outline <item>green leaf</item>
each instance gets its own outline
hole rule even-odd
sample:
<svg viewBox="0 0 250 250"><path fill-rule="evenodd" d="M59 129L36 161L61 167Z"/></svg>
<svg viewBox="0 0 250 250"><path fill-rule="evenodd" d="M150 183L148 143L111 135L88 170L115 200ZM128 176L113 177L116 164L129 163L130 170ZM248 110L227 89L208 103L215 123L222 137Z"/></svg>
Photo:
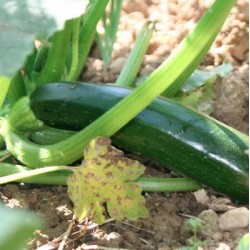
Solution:
<svg viewBox="0 0 250 250"><path fill-rule="evenodd" d="M236 249L237 250L248 250L249 248L249 235L248 233L244 235L241 239Z"/></svg>
<svg viewBox="0 0 250 250"><path fill-rule="evenodd" d="M84 160L81 166L74 170L74 174L69 177L67 182L69 195L74 204L74 211L76 216L79 221L87 217L89 217L98 224L103 224L105 220L104 214L106 206L108 212L111 217L119 221L124 219L135 220L140 217L145 218L148 216L148 212L145 206L145 202L144 198L141 194L141 188L134 182L139 176L143 174L145 167L137 161L124 157L123 152L118 150L111 145L111 141L109 138L99 137L92 140L84 151Z"/></svg>
<svg viewBox="0 0 250 250"><path fill-rule="evenodd" d="M213 78L215 82L217 76L224 77L230 73L233 69L232 65L229 63L226 62L221 65L209 71L207 71L196 69L193 73L188 79L183 86L182 89L183 92L190 92L204 85L205 85L206 82L212 80Z"/></svg>
<svg viewBox="0 0 250 250"><path fill-rule="evenodd" d="M216 83L217 76L224 77L231 72L233 68L231 64L226 62L221 65L209 71L207 71L196 69L194 72L186 82L182 88L176 96L175 99L183 104L194 108L199 111L210 115L213 111L213 101L214 93L213 88L215 81Z"/></svg>
<svg viewBox="0 0 250 250"><path fill-rule="evenodd" d="M183 104L184 105L191 107L199 111L207 114L211 114L213 111L213 103L214 105L213 99L214 95L213 86L215 82L215 78L209 80L202 86L198 88L197 89L187 93L184 93L180 91L179 95L174 98L177 101Z"/></svg>
<svg viewBox="0 0 250 250"><path fill-rule="evenodd" d="M36 215L26 211L19 209L11 209L4 206L0 204L1 224L1 228L2 228L0 236L0 249L17 250L21 250L25 247L27 239L32 236L34 231L41 228L43 224L42 219Z"/></svg>
<svg viewBox="0 0 250 250"><path fill-rule="evenodd" d="M11 77L22 65L27 55L32 52L33 44L36 35L48 36L57 30L62 29L66 20L82 15L84 12L89 0L74 0L70 1L64 0L56 0L52 1L48 0L41 1L27 0L14 1L0 0L0 34L1 32L0 41L0 52L1 56L0 65L0 75Z"/></svg>

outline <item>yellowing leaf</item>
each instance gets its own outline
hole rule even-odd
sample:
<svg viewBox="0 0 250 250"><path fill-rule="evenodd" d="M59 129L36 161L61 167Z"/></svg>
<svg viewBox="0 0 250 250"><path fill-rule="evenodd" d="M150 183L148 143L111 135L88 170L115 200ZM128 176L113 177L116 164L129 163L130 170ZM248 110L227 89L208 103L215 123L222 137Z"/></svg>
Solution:
<svg viewBox="0 0 250 250"><path fill-rule="evenodd" d="M111 145L111 140L108 138L98 137L90 142L84 151L84 160L81 166L74 170L74 174L69 177L67 182L69 195L74 204L74 210L76 217L80 220L89 217L98 224L103 224L105 220L104 212L106 207L110 216L115 219L120 221L126 218L130 220L135 220L140 217L145 218L148 216L148 212L145 206L145 202L144 198L141 194L141 188L133 181L143 174L145 167L137 161L124 157L123 152L118 150Z"/></svg>

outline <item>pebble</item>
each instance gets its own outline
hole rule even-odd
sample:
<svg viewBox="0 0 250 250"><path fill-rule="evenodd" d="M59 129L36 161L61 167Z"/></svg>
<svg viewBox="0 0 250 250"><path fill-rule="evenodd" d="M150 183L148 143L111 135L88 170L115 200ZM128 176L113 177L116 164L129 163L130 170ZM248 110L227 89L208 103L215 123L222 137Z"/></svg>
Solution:
<svg viewBox="0 0 250 250"><path fill-rule="evenodd" d="M248 209L244 207L240 207L240 208L231 209L220 216L218 220L219 226L220 229L224 231L230 231L234 229L239 228L247 227L249 224L249 211Z"/></svg>
<svg viewBox="0 0 250 250"><path fill-rule="evenodd" d="M124 239L130 243L135 244L138 239L138 235L136 233L127 231L128 232L123 233L122 236Z"/></svg>
<svg viewBox="0 0 250 250"><path fill-rule="evenodd" d="M144 1L136 0L134 1L124 1L123 4L123 10L128 13L135 12L133 11L138 11L142 13L143 13L144 17L148 18L148 6Z"/></svg>
<svg viewBox="0 0 250 250"><path fill-rule="evenodd" d="M140 74L140 76L147 76L151 74L155 69L156 68L150 65L146 65L145 67L141 69Z"/></svg>
<svg viewBox="0 0 250 250"><path fill-rule="evenodd" d="M118 74L121 72L121 71L127 59L125 58L119 57L121 58L118 58L113 62L112 63L110 66L109 70L113 72L111 73Z"/></svg>
<svg viewBox="0 0 250 250"><path fill-rule="evenodd" d="M198 216L198 218L205 222L204 225L206 226L202 229L202 233L206 236L212 237L213 233L218 231L218 216L213 210L209 209L201 212Z"/></svg>
<svg viewBox="0 0 250 250"><path fill-rule="evenodd" d="M199 189L201 190L198 190L193 193L195 197L197 202L203 205L207 205L208 204L210 200L205 190L203 189Z"/></svg>
<svg viewBox="0 0 250 250"><path fill-rule="evenodd" d="M3 194L9 198L15 197L19 191L19 189L18 185L14 184L8 184L4 186L3 190Z"/></svg>
<svg viewBox="0 0 250 250"><path fill-rule="evenodd" d="M223 234L220 232L215 232L212 236L212 238L213 240L218 242L222 240L223 238Z"/></svg>
<svg viewBox="0 0 250 250"><path fill-rule="evenodd" d="M218 248L215 249L218 250L230 250L231 249L228 245L224 243L220 243Z"/></svg>
<svg viewBox="0 0 250 250"><path fill-rule="evenodd" d="M126 30L124 31L118 31L117 34L117 38L116 43L120 45L119 47L128 46L126 47L131 47L134 43L134 39L133 35L130 31L126 31Z"/></svg>
<svg viewBox="0 0 250 250"><path fill-rule="evenodd" d="M119 233L115 232L111 232L111 233L107 235L106 239L109 241L110 240L114 240L122 237L121 236Z"/></svg>

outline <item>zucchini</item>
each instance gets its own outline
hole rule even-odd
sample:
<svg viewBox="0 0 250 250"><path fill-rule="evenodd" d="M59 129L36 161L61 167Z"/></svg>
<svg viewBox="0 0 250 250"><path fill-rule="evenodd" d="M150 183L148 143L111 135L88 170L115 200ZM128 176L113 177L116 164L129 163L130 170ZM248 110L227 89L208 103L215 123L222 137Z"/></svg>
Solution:
<svg viewBox="0 0 250 250"><path fill-rule="evenodd" d="M248 200L248 156L244 153L248 146L248 137L245 135L219 122L212 118L194 111L169 99L159 97L152 102L149 106L113 136L112 137L113 143L123 149L157 161L177 173L184 175L210 187L223 194L225 194L237 201L244 201ZM42 120L45 124L57 128L78 131L92 122L124 97L129 94L132 90L111 85L94 84L84 83L58 82L44 85L33 92L30 98L30 102L31 108L38 119Z"/></svg>

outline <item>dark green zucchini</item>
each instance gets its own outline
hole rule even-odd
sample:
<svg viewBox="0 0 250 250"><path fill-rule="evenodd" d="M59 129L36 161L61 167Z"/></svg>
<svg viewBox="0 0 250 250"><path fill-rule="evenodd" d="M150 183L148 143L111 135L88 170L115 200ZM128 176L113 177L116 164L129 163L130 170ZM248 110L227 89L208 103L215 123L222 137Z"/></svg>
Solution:
<svg viewBox="0 0 250 250"><path fill-rule="evenodd" d="M175 172L184 175L213 188L218 192L225 194L238 201L244 201L248 200L248 156L244 153L248 146L248 137L241 133L209 117L196 112L177 103L164 98L157 98L142 112L113 136L112 140L114 144L133 153L138 154L159 162L170 168ZM110 85L106 85L82 83L59 82L45 85L33 92L30 99L31 108L37 117L43 121L48 125L53 127L72 130L80 130L93 121L131 92L131 90ZM112 126L112 120L109 125Z"/></svg>

